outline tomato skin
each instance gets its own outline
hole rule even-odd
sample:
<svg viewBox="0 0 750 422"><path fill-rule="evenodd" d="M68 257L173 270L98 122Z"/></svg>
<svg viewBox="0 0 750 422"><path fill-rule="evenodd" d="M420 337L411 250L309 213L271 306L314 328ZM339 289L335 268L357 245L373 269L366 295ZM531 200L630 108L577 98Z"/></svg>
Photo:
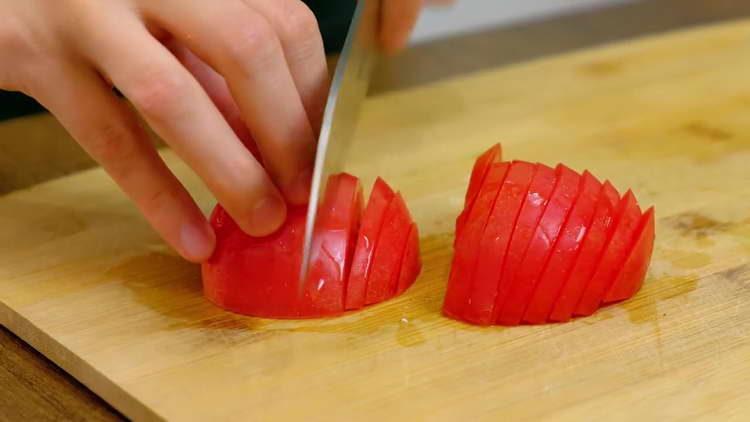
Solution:
<svg viewBox="0 0 750 422"><path fill-rule="evenodd" d="M579 301L574 312L577 315L591 315L600 305L607 288L611 285L625 261L634 237L641 214L632 191L628 191L619 205L618 215L614 231L607 243L603 254L592 277L588 282L583 295Z"/></svg>
<svg viewBox="0 0 750 422"><path fill-rule="evenodd" d="M484 183L487 174L492 164L502 161L502 149L500 144L495 144L485 152L477 158L471 173L469 184L465 197L465 208L456 219L456 234L462 231L465 221L473 206L480 189Z"/></svg>
<svg viewBox="0 0 750 422"><path fill-rule="evenodd" d="M631 297L640 289L646 274L652 256L655 234L654 210L653 207L647 210L642 217L634 244L630 249L630 252L615 281L610 287L604 297L603 303L610 303L624 300Z"/></svg>
<svg viewBox="0 0 750 422"><path fill-rule="evenodd" d="M361 226L357 238L353 256L351 269L346 293L345 304L346 310L361 309L365 304L367 285L367 278L371 270L377 241L384 219L386 211L395 194L391 188L382 179L377 178L373 186L368 202L361 220Z"/></svg>
<svg viewBox="0 0 750 422"><path fill-rule="evenodd" d="M386 210L383 222L373 255L372 264L372 269L367 279L367 287L365 301L367 305L380 302L395 294L398 282L400 267L408 237L411 224L411 217L400 194L396 194Z"/></svg>
<svg viewBox="0 0 750 422"><path fill-rule="evenodd" d="M556 171L559 179L556 187L533 235L527 249L520 268L516 275L507 300L498 314L498 323L510 325L516 325L520 323L524 312L536 285L539 276L553 248L580 188L580 176L565 166L559 165Z"/></svg>
<svg viewBox="0 0 750 422"><path fill-rule="evenodd" d="M443 312L457 318L461 318L470 293L471 278L477 259L476 249L489 218L492 206L499 192L510 166L507 162L492 165L478 194L477 199L467 219L467 223L462 232L457 235L455 251L452 264L451 272L444 301Z"/></svg>
<svg viewBox="0 0 750 422"><path fill-rule="evenodd" d="M297 284L301 259L301 248L307 209L306 207L290 207L288 211L287 222L276 232L269 236L258 238L250 237L240 230L225 210L220 205L215 208L211 220L212 225L216 228L217 246L213 255L202 267L204 294L214 304L234 312L272 318L299 318Z"/></svg>
<svg viewBox="0 0 750 422"><path fill-rule="evenodd" d="M561 282L566 279L575 261L576 256L581 247L587 229L591 224L594 214L595 206L602 184L588 172L584 172L581 181L580 193L576 199L568 218L561 231L557 241L546 265L542 271L535 289L523 317L524 322L532 324L540 324L546 322L554 304L563 286Z"/></svg>
<svg viewBox="0 0 750 422"><path fill-rule="evenodd" d="M522 205L527 197L527 193L538 166L524 162L512 162L498 193L482 236L473 253L477 255L476 263L469 281L471 284L469 297L462 315L463 320L480 325L487 325L493 323L493 312L500 279L498 268L502 268L503 262L515 223Z"/></svg>
<svg viewBox="0 0 750 422"><path fill-rule="evenodd" d="M530 242L535 229L547 206L558 181L557 175L555 170L543 164L536 164L535 171L522 205L514 226L509 229L510 240L504 260L501 267L501 274L491 320L494 324L509 295L516 272L520 269L524 254Z"/></svg>
<svg viewBox="0 0 750 422"><path fill-rule="evenodd" d="M570 320L576 305L584 291L587 282L593 274L604 250L608 238L614 228L615 208L620 200L619 195L610 182L604 182L598 199L592 222L584 237L581 249L576 258L572 268L553 307L548 320L562 322Z"/></svg>
<svg viewBox="0 0 750 422"><path fill-rule="evenodd" d="M251 237L243 232L220 205L215 208L210 221L217 235L217 247L211 258L202 265L204 292L207 298L215 304L228 310L247 315L269 318L313 318L339 315L345 311L345 303L362 211L362 194L358 179L345 173L331 177L324 193L315 227L308 275L301 292L298 281L307 207L289 207L287 220L277 232L262 238ZM390 274L387 294L378 300L385 300L411 286L421 270L417 231L402 200L398 216L404 222L400 225L402 232L386 239L381 246L381 251L398 250L395 254L385 254L391 258L382 263L388 268L378 268L379 264L373 265L378 272ZM378 215L365 213L363 224L370 227L379 226L382 219ZM376 196L392 191L382 180ZM390 246L391 241L398 243L395 248ZM401 265L408 265L402 272Z"/></svg>

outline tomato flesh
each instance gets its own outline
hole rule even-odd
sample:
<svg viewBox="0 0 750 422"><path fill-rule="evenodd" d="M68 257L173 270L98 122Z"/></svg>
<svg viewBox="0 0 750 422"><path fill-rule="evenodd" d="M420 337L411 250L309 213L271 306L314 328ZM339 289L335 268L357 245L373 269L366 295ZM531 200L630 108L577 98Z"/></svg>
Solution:
<svg viewBox="0 0 750 422"><path fill-rule="evenodd" d="M550 254L563 225L566 220L580 187L580 176L565 166L560 165L556 170L559 180L546 208L535 230L515 278L512 283L507 301L498 314L498 323L515 325L521 322L523 314L536 285L537 280Z"/></svg>
<svg viewBox="0 0 750 422"><path fill-rule="evenodd" d="M479 243L474 246L476 249L473 253L477 255L476 265L468 282L471 283L468 300L462 314L462 318L475 324L484 325L491 324L500 275L497 268L502 268L503 259L505 255L518 214L525 199L536 168L532 163L520 162L515 162L511 165L498 193Z"/></svg>
<svg viewBox="0 0 750 422"><path fill-rule="evenodd" d="M495 144L478 158L475 163L471 174L468 188L465 197L465 208L456 220L456 233L458 234L463 228L466 219L475 201L481 187L492 164L502 160L502 150L500 144Z"/></svg>
<svg viewBox="0 0 750 422"><path fill-rule="evenodd" d="M419 234L417 225L412 223L409 233L401 266L396 294L400 294L407 290L415 281L422 268L422 263L419 251Z"/></svg>
<svg viewBox="0 0 750 422"><path fill-rule="evenodd" d="M557 242L541 275L523 317L525 323L538 324L546 322L559 293L580 249L587 229L590 225L594 214L597 199L602 187L601 183L588 172L584 172L582 177L580 193L558 238Z"/></svg>
<svg viewBox="0 0 750 422"><path fill-rule="evenodd" d="M396 194L382 179L378 178L375 182L362 218L360 230L357 239L346 293L345 306L347 310L358 309L365 306L365 301L367 285L367 278L372 267L373 257L379 234L384 220L386 209Z"/></svg>

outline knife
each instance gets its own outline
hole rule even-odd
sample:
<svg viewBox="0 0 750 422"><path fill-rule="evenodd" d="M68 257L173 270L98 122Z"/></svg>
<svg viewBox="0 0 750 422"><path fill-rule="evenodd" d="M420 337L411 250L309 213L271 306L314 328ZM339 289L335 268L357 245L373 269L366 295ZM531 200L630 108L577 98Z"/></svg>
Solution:
<svg viewBox="0 0 750 422"><path fill-rule="evenodd" d="M343 167L343 159L349 147L359 116L361 105L366 96L373 68L380 55L377 43L377 35L381 0L358 0L345 42L339 57L325 109L318 141L305 229L299 282L299 291L301 295L307 277L318 207L324 184L330 175L340 172Z"/></svg>

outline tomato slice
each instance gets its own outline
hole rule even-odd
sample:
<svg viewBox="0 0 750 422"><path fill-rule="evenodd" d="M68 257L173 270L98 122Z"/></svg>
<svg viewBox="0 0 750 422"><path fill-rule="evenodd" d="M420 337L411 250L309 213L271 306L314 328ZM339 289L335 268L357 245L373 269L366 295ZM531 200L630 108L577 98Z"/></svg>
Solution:
<svg viewBox="0 0 750 422"><path fill-rule="evenodd" d="M373 254L373 265L367 280L365 303L371 304L380 302L394 295L398 283L399 271L412 220L401 195L397 193L386 210L383 223Z"/></svg>
<svg viewBox="0 0 750 422"><path fill-rule="evenodd" d="M599 306L607 288L613 282L624 262L631 247L641 214L633 193L629 190L624 196L619 206L615 224L615 230L606 245L602 256L592 277L588 282L584 290L583 294L574 311L575 315L591 315Z"/></svg>
<svg viewBox="0 0 750 422"><path fill-rule="evenodd" d="M514 226L508 232L511 238L510 242L506 250L506 255L501 266L501 274L491 320L495 322L499 313L508 297L515 274L519 269L526 250L531 238L548 203L558 181L555 170L543 164L536 164L535 174L532 179L525 197L521 198L523 202Z"/></svg>
<svg viewBox="0 0 750 422"><path fill-rule="evenodd" d="M216 229L217 245L213 255L202 267L204 294L212 302L221 307L238 313L271 318L295 318L299 317L297 285L301 260L301 249L307 210L307 206L289 207L287 215L287 222L277 231L269 236L258 238L251 237L242 232L219 204L212 213L211 224Z"/></svg>
<svg viewBox="0 0 750 422"><path fill-rule="evenodd" d="M471 285L471 275L476 264L477 252L477 247L487 224L492 206L499 192L511 164L503 163L492 164L485 181L482 185L474 205L466 221L466 225L461 233L457 233L456 245L443 307L443 312L447 315L457 319L461 319L465 305L469 296Z"/></svg>
<svg viewBox="0 0 750 422"><path fill-rule="evenodd" d="M358 309L365 306L366 287L366 281L372 266L374 252L380 230L384 220L386 209L396 194L382 179L378 178L374 184L368 202L361 220L361 225L357 240L347 287L345 304L346 310Z"/></svg>
<svg viewBox="0 0 750 422"><path fill-rule="evenodd" d="M655 225L654 216L654 207L648 209L641 219L637 233L636 239L625 263L622 267L615 281L608 290L604 297L603 303L611 303L627 299L633 296L641 287L645 277L651 258L653 250Z"/></svg>
<svg viewBox="0 0 750 422"><path fill-rule="evenodd" d="M318 213L311 251L310 266L300 309L300 314L311 315L333 315L344 311L345 286L349 271L353 249L353 243L359 223L359 216L361 212L361 191L358 179L345 173L335 175L330 178Z"/></svg>
<svg viewBox="0 0 750 422"><path fill-rule="evenodd" d="M473 167L465 198L464 209L457 219L456 224L456 238L465 224L465 220L469 214L481 187L492 164L502 161L502 149L499 143L493 146L477 158Z"/></svg>
<svg viewBox="0 0 750 422"><path fill-rule="evenodd" d="M498 322L502 324L515 325L519 324L534 289L540 273L545 265L563 225L569 213L578 194L580 186L580 175L563 165L558 165L556 171L559 180L538 225L535 230L516 276L512 281L508 298L498 314Z"/></svg>
<svg viewBox="0 0 750 422"><path fill-rule="evenodd" d="M401 294L413 284L421 271L422 265L419 243L419 235L417 225L412 223L409 233L401 266L396 295Z"/></svg>
<svg viewBox="0 0 750 422"><path fill-rule="evenodd" d="M585 234L593 219L596 203L603 185L587 171L582 175L580 193L563 227L545 268L543 270L523 318L524 322L535 324L546 322L548 317L566 279L575 261L576 256L581 247Z"/></svg>
<svg viewBox="0 0 750 422"><path fill-rule="evenodd" d="M495 322L492 318L500 277L499 269L502 269L504 259L519 212L525 200L537 166L526 162L513 162L510 167L493 206L486 226L482 233L480 243L469 246L474 253L478 254L473 274L469 279L472 284L469 291L469 297L462 315L462 319L480 325L486 325Z"/></svg>

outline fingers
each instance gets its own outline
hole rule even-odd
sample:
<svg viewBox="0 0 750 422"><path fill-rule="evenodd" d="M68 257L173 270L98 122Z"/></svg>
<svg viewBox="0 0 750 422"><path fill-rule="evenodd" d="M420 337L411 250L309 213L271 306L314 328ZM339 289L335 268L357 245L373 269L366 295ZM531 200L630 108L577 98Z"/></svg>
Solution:
<svg viewBox="0 0 750 422"><path fill-rule="evenodd" d="M383 0L381 7L381 23L380 38L382 46L386 53L393 54L404 48L415 25L423 4L423 0Z"/></svg>
<svg viewBox="0 0 750 422"><path fill-rule="evenodd" d="M83 51L135 106L154 130L193 168L243 229L250 234L258 236L269 234L279 227L285 219L286 207L282 197L261 166L241 143L199 84L166 48L153 39L136 17L123 13L116 16L105 15L93 16L95 25L108 27L107 31L90 30L95 35L84 37Z"/></svg>
<svg viewBox="0 0 750 422"><path fill-rule="evenodd" d="M271 23L262 15L240 0L225 0L219 8L212 2L191 2L189 7L176 0L166 0L157 2L150 2L145 6L149 18L157 21L198 56L225 77L233 97L242 113L242 117L256 140L268 172L290 202L299 204L307 202L314 157L315 138L314 133L285 57L281 41Z"/></svg>
<svg viewBox="0 0 750 422"><path fill-rule="evenodd" d="M326 57L322 38L316 17L308 7L299 0L244 0L250 7L264 16L274 28L280 39L292 77L298 90L312 126L315 133L319 131L329 86L329 80Z"/></svg>
<svg viewBox="0 0 750 422"><path fill-rule="evenodd" d="M158 155L131 111L113 95L108 85L91 69L81 66L56 70L61 74L47 76L55 85L38 91L46 93L38 98L60 121L85 150L105 169L128 196L132 199L149 222L162 237L185 258L194 262L201 262L209 258L215 246L215 235L205 218L185 189L169 170Z"/></svg>

